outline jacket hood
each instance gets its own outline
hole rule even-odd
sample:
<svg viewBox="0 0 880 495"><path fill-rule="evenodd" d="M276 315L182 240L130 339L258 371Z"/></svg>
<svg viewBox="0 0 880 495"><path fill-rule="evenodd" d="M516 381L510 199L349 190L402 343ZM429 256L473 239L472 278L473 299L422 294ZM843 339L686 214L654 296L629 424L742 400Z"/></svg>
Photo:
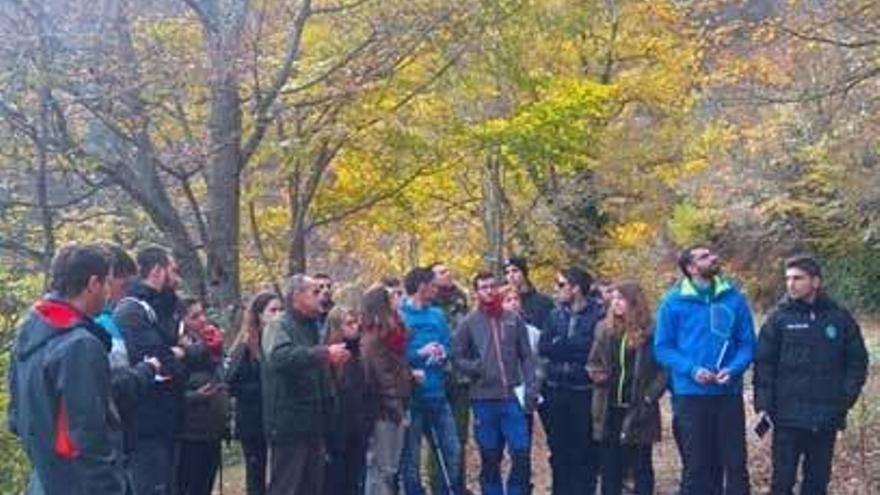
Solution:
<svg viewBox="0 0 880 495"><path fill-rule="evenodd" d="M669 293L669 296L677 299L702 300L695 283L689 278L683 278L675 285ZM726 293L736 289L732 281L722 276L714 277L712 299L717 299Z"/></svg>
<svg viewBox="0 0 880 495"><path fill-rule="evenodd" d="M24 325L16 340L16 357L20 360L25 360L53 339L77 327L82 327L101 341L108 352L111 347L111 338L93 320L66 302L50 294L39 301L32 307L30 316Z"/></svg>

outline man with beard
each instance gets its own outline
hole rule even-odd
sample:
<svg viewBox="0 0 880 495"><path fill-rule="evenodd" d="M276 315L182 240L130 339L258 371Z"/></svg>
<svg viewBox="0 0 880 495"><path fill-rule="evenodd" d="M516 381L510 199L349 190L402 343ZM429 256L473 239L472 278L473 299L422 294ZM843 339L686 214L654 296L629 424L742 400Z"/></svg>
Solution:
<svg viewBox="0 0 880 495"><path fill-rule="evenodd" d="M459 493L468 493L463 485L466 478L464 453L468 438L470 427L470 408L469 391L471 380L469 376L457 369L449 361L447 370L446 393L454 416L461 448L461 456L459 460L462 486L458 487ZM453 274L449 267L441 262L436 262L429 266L434 274L434 283L436 287L436 293L433 299L434 304L441 309L446 317L448 326L453 332L453 341L459 325L468 313L467 294L455 283ZM431 481L433 492L439 493L441 484L436 457L431 454L427 468L428 477Z"/></svg>
<svg viewBox="0 0 880 495"><path fill-rule="evenodd" d="M503 309L503 299L493 274L482 271L475 276L473 288L479 308L469 314L460 324L456 332L455 345L456 367L473 379L470 394L475 420L474 436L479 448L481 463L481 492L485 494L498 494L521 495L529 492L530 472L529 446L530 442L525 412L533 411L537 401L537 392L534 361L525 322L518 314ZM500 470L505 444L510 451L511 467L505 490ZM523 398L518 397L515 389L524 384Z"/></svg>
<svg viewBox="0 0 880 495"><path fill-rule="evenodd" d="M745 436L745 419L742 392L742 377L753 359L755 344L752 314L747 300L731 281L721 275L720 259L708 246L698 245L682 250L677 263L684 276L665 296L658 311L655 335L655 352L658 362L669 370L677 426L681 443L683 471L682 495L701 495L714 493L719 486L725 495L743 495L749 493Z"/></svg>
<svg viewBox="0 0 880 495"><path fill-rule="evenodd" d="M826 494L830 479L835 440L838 430L844 429L848 411L855 404L866 381L868 356L860 328L851 314L828 296L822 288L822 274L820 264L812 257L800 256L788 260L785 265L786 296L770 314L760 331L755 359L754 386L754 405L760 416L768 415L773 425L773 461L772 494L790 495L796 482L798 466L804 457L803 476L800 493L806 495Z"/></svg>
<svg viewBox="0 0 880 495"><path fill-rule="evenodd" d="M17 334L10 364L10 400L8 418L11 431L18 436L33 468L26 493L33 495L123 495L128 493L121 453L114 438L118 420L111 405L110 369L107 355L111 347L110 336L91 319L105 304L109 266L101 247L72 245L62 248L52 262L50 293L35 304Z"/></svg>
<svg viewBox="0 0 880 495"><path fill-rule="evenodd" d="M186 365L182 362L188 351L191 355L205 350L194 347L184 349L178 345L178 328L180 320L176 290L180 282L176 261L166 249L154 245L141 250L136 257L139 268L139 278L130 284L125 297L121 299L114 310L113 319L123 334L131 363L139 363L149 356L157 358L161 364L161 374L147 387L134 415L135 431L129 465L136 495L164 495L172 493L174 444L182 418L184 394L187 378Z"/></svg>

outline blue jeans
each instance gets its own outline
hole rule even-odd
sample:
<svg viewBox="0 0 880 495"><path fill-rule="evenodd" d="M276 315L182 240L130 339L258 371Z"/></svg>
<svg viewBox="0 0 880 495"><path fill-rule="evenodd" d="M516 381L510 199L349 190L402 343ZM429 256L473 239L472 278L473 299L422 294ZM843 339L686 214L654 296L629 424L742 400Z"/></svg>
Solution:
<svg viewBox="0 0 880 495"><path fill-rule="evenodd" d="M453 487L460 486L460 467L457 461L462 453L452 412L447 400L443 398L434 400L414 400L410 408L411 422L407 430L402 458L402 472L405 491L406 495L421 495L425 493L421 481L420 470L422 437L426 435L435 452L439 451L444 492L457 495L458 490ZM443 466L448 474L448 487L443 472Z"/></svg>
<svg viewBox="0 0 880 495"><path fill-rule="evenodd" d="M485 495L503 495L505 491L502 484L500 467L505 443L510 450L511 468L507 482L507 495L520 495L528 493L530 478L530 464L529 453L530 437L528 432L525 413L516 398L502 400L473 400L474 424L474 436L480 451L481 461L481 493Z"/></svg>

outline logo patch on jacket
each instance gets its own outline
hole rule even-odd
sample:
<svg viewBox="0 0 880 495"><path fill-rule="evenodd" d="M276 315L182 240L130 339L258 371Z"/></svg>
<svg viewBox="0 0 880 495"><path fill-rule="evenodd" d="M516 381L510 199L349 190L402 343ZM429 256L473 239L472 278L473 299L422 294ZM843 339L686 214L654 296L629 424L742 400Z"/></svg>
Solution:
<svg viewBox="0 0 880 495"><path fill-rule="evenodd" d="M833 325L828 325L825 329L825 333L826 337L830 340L834 340L837 338L838 334L839 333L837 328Z"/></svg>

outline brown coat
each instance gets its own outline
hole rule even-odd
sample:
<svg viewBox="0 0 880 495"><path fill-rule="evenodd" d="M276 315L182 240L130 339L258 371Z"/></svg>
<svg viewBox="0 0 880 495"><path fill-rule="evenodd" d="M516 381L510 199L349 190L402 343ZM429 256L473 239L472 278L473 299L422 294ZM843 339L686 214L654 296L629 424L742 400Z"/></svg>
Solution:
<svg viewBox="0 0 880 495"><path fill-rule="evenodd" d="M368 404L373 418L392 422L398 424L402 421L409 404L413 386L412 372L405 355L394 352L385 342L373 335L367 335L364 340L363 349L366 371L367 387L369 391Z"/></svg>
<svg viewBox="0 0 880 495"><path fill-rule="evenodd" d="M628 401L630 405L623 422L620 442L626 444L647 444L658 442L661 437L661 421L658 401L666 390L667 374L654 359L652 342L650 338L636 350L633 368L635 371ZM614 384L619 380L615 370L614 361L618 356L622 339L611 329L609 320L604 320L597 329L597 336L591 351L587 367L591 370L603 371L608 378L602 383L594 383L592 402L593 436L596 441L607 440L606 429L609 409L612 404Z"/></svg>

